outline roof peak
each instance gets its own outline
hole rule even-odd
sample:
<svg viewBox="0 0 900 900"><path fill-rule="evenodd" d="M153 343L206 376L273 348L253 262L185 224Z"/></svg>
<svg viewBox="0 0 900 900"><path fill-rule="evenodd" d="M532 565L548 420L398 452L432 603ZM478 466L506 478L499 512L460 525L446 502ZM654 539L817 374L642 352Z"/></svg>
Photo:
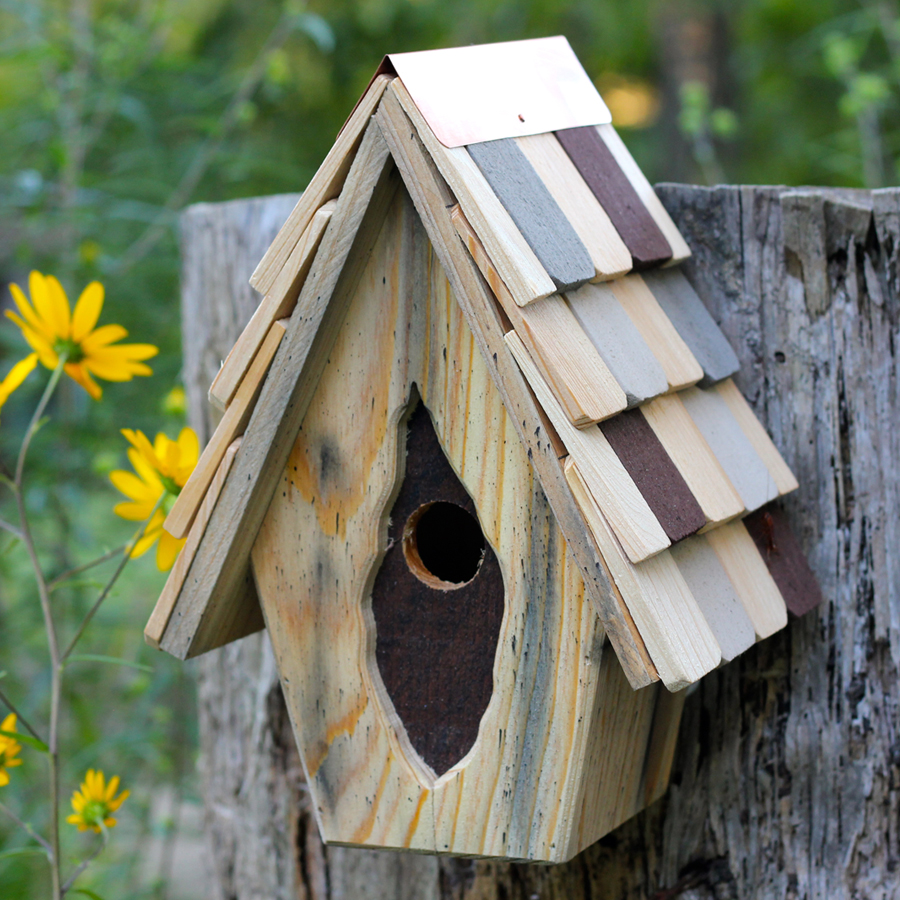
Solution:
<svg viewBox="0 0 900 900"><path fill-rule="evenodd" d="M452 148L505 138L520 137L575 127L611 124L611 113L563 35L543 38L386 55L376 74L395 74L399 76L434 134L445 147Z"/></svg>

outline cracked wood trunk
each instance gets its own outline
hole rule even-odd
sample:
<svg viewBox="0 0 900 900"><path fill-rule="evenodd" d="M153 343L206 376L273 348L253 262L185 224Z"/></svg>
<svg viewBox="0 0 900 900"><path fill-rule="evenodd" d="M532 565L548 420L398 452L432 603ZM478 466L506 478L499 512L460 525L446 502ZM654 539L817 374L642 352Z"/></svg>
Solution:
<svg viewBox="0 0 900 900"><path fill-rule="evenodd" d="M900 408L896 349L900 316L900 193L745 187L699 188L666 184L659 193L695 253L685 270L740 355L742 367L738 382L801 482L800 490L788 498L787 512L822 583L826 604L702 681L687 702L668 796L564 866L548 867L500 864L321 846L312 816L266 635L253 636L193 662L199 682L202 758L210 870L208 897L217 900L470 900L712 898L900 897L900 679ZM182 216L184 372L193 426L206 438L212 423L205 390L257 301L246 280L297 198L285 196L192 207Z"/></svg>

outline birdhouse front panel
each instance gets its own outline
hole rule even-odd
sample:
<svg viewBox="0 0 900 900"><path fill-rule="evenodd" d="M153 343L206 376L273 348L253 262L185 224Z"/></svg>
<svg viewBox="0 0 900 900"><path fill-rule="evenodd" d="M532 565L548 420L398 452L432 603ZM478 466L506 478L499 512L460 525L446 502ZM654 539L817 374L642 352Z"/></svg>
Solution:
<svg viewBox="0 0 900 900"><path fill-rule="evenodd" d="M776 501L798 484L733 380L738 358L678 265L691 252L605 115L605 108L563 39L388 57L251 280L264 298L209 390L224 417L165 523L186 544L145 633L149 642L185 659L267 626L319 824L325 840L353 845L555 862L566 860L660 795L668 779L685 689L818 603L819 589ZM441 99L460 68L463 94L482 86L473 104Z"/></svg>
<svg viewBox="0 0 900 900"><path fill-rule="evenodd" d="M647 789L644 777L658 688L633 692L610 649L548 502L405 189L399 187L349 306L253 550L253 567L322 832L328 841L476 855L563 860L644 805Z"/></svg>

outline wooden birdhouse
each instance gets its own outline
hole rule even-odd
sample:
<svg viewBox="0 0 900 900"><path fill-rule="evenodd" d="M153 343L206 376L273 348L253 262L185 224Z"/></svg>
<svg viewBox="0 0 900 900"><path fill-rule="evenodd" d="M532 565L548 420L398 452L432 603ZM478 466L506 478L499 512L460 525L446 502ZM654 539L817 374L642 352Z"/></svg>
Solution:
<svg viewBox="0 0 900 900"><path fill-rule="evenodd" d="M797 483L734 383L738 358L678 266L691 252L610 123L609 112L563 37L387 57L251 280L264 298L209 389L222 419L165 527L187 541L147 627L149 642L183 659L267 627L322 837L341 844L550 862L566 861L665 791L686 686L786 625L788 608L800 614L818 599L814 579L774 502Z"/></svg>

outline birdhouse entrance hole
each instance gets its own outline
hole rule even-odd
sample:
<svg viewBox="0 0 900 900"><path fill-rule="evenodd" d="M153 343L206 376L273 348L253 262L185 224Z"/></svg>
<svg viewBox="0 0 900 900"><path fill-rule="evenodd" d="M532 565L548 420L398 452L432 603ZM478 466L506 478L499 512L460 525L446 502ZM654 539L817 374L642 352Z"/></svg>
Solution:
<svg viewBox="0 0 900 900"><path fill-rule="evenodd" d="M372 586L372 611L375 623L375 664L386 691L414 751L436 777L442 774L467 754L477 738L479 725L493 693L493 670L505 604L503 576L497 556L478 522L475 505L447 459L428 412L414 388L410 418L400 424L406 470L389 518L388 546Z"/></svg>
<svg viewBox="0 0 900 900"><path fill-rule="evenodd" d="M406 562L413 574L428 586L443 590L453 590L464 586L477 575L485 553L485 540L477 521L465 508L453 503L439 501L425 504L417 509L408 519L403 531L403 551Z"/></svg>

